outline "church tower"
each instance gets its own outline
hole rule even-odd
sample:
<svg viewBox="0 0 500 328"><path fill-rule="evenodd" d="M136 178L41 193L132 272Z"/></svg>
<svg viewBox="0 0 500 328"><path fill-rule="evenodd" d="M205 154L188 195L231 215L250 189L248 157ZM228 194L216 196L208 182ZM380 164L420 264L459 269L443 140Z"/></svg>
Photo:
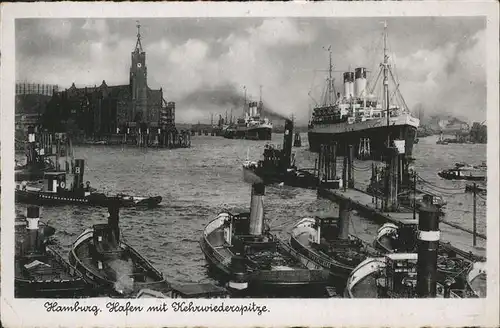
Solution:
<svg viewBox="0 0 500 328"><path fill-rule="evenodd" d="M137 22L137 40L135 48L131 56L130 83L132 98L132 107L131 114L129 118L132 121L140 123L148 121L147 94L147 78L146 55L142 48L139 22Z"/></svg>

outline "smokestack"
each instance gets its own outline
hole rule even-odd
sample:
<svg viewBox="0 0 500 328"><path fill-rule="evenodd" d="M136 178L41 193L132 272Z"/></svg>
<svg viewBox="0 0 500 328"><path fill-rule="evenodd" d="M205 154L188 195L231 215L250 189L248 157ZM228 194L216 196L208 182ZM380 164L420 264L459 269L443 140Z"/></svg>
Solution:
<svg viewBox="0 0 500 328"><path fill-rule="evenodd" d="M290 167L291 157L292 148L293 144L293 121L286 118L285 125L282 155L281 161L282 170L285 170L284 171Z"/></svg>
<svg viewBox="0 0 500 328"><path fill-rule="evenodd" d="M345 72L344 74L343 72L344 84L344 95L346 99L349 99L354 96L354 73L352 72Z"/></svg>
<svg viewBox="0 0 500 328"><path fill-rule="evenodd" d="M440 235L439 226L439 212L435 205L429 205L425 204L420 208L419 213L418 233L417 237L418 249L417 272L417 284L416 289L418 297L423 298L429 298L436 297L437 262L437 255L439 244Z"/></svg>
<svg viewBox="0 0 500 328"><path fill-rule="evenodd" d="M29 233L28 242L28 246L27 248L30 253L36 251L39 225L40 213L39 207L35 206L28 206L27 209L27 218L26 216L28 235Z"/></svg>
<svg viewBox="0 0 500 328"><path fill-rule="evenodd" d="M359 98L363 96L364 93L366 88L366 69L361 67L355 69L355 74L354 93L355 97Z"/></svg>
<svg viewBox="0 0 500 328"><path fill-rule="evenodd" d="M259 236L262 234L263 230L264 213L263 200L265 192L265 185L262 183L253 183L252 186L251 202L250 209L250 228L249 235Z"/></svg>
<svg viewBox="0 0 500 328"><path fill-rule="evenodd" d="M114 235L117 245L119 245L120 238L119 223L119 206L120 204L118 199L117 198L113 198L109 200L108 205L108 226L112 231Z"/></svg>
<svg viewBox="0 0 500 328"><path fill-rule="evenodd" d="M75 179L74 188L80 188L83 184L84 170L85 164L84 166L85 161L82 159L76 159L75 162L75 169L74 167L75 173Z"/></svg>

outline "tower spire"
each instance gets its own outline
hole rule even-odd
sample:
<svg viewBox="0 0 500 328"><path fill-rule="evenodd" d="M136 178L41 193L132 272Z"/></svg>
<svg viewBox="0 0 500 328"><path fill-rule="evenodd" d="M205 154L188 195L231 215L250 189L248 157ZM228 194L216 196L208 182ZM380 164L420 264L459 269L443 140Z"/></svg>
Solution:
<svg viewBox="0 0 500 328"><path fill-rule="evenodd" d="M136 51L143 52L141 41L140 26L141 28L140 22L138 21L136 21L137 33L137 40L135 48Z"/></svg>

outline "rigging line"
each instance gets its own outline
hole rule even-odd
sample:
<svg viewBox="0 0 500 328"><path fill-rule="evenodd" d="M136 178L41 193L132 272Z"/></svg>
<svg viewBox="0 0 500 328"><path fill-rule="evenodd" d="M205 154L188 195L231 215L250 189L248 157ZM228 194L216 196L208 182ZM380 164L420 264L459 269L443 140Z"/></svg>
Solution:
<svg viewBox="0 0 500 328"><path fill-rule="evenodd" d="M454 191L461 191L464 189L462 188L451 188L441 187L430 182L422 178L421 176L417 175L417 178L420 178L421 182L423 182L430 185L435 187L439 189Z"/></svg>
<svg viewBox="0 0 500 328"><path fill-rule="evenodd" d="M459 193L450 193L444 192L434 189L430 187L426 187L429 188L433 191L437 193L436 196L452 196L461 195L465 194L465 192ZM427 192L429 191L424 189L421 191Z"/></svg>
<svg viewBox="0 0 500 328"><path fill-rule="evenodd" d="M396 90L402 102L405 109L406 110L408 111L409 110L407 105L400 91L399 86L400 85L398 81L397 83L396 77L395 79L394 74L392 71L393 70L389 70L391 76L395 84L397 84L397 86Z"/></svg>
<svg viewBox="0 0 500 328"><path fill-rule="evenodd" d="M430 183L424 183L424 184L420 186L425 187L432 188L438 190L443 190L442 193L447 193L455 191L460 191L460 193L465 193L465 192L462 188L458 189L443 189L436 186Z"/></svg>

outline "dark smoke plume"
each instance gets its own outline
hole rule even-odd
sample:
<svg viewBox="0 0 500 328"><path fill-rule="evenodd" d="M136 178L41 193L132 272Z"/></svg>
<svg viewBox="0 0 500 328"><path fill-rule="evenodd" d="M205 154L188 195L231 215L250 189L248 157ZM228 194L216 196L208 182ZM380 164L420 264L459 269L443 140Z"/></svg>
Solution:
<svg viewBox="0 0 500 328"><path fill-rule="evenodd" d="M217 107L220 113L233 109L233 115L241 116L243 112L243 107L245 100L244 91L232 85L228 84L223 86L213 87L204 87L196 89L184 97L178 100L179 108L184 107L194 107L202 110L210 111ZM269 107L264 98L263 100L264 106L262 115L269 118L271 120L285 120L290 118L280 113ZM247 103L251 101L258 101L257 97L251 97L247 93Z"/></svg>

